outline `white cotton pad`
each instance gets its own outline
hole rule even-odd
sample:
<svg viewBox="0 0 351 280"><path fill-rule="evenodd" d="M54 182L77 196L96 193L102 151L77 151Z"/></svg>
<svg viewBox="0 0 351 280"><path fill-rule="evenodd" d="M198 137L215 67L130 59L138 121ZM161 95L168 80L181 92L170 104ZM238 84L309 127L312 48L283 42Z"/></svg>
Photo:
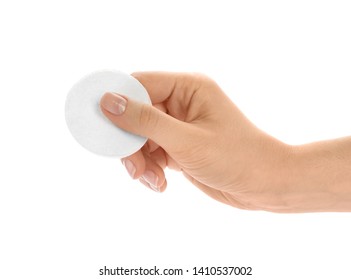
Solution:
<svg viewBox="0 0 351 280"><path fill-rule="evenodd" d="M109 92L119 93L140 102L151 104L149 96L146 90L139 81L130 75L117 71L99 71L90 74L84 77L74 85L68 94L65 106L65 116L67 125L74 138L86 149L96 154L121 158L131 155L141 148L147 140L146 138L133 134L119 128L103 115L100 108L100 100L104 93Z"/></svg>

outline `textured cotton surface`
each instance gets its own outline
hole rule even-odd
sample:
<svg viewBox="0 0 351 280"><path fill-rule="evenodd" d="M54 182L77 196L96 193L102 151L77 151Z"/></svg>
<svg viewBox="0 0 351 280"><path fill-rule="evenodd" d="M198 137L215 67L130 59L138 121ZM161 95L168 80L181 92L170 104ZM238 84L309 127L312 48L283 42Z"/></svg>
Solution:
<svg viewBox="0 0 351 280"><path fill-rule="evenodd" d="M142 147L145 143L147 139L143 137L129 133L117 127L105 117L101 111L99 104L102 95L107 92L113 92L122 94L132 99L145 103L152 104L146 90L138 80L131 76L122 72L114 71L98 71L90 74L84 77L74 85L68 94L65 106L65 114L67 126L75 139L85 148L90 151L97 154L122 158L132 154Z"/></svg>

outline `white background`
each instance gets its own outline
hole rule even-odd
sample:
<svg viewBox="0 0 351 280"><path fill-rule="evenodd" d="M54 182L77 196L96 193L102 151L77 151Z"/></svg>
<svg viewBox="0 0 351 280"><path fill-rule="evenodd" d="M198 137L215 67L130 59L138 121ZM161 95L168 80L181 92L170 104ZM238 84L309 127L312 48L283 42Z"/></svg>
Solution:
<svg viewBox="0 0 351 280"><path fill-rule="evenodd" d="M290 144L297 144L350 135L351 51L351 4L347 1L151 1L0 1L0 120L1 128L0 163L0 279L105 279L98 275L98 269L104 266L179 268L191 270L193 266L252 266L254 276L240 279L350 279L351 213L294 214L290 215L238 210L211 200L176 173L167 170L168 188L164 194L157 194L131 180L118 160L96 156L81 148L69 133L64 121L64 104L66 95L72 85L84 75L92 71L109 68L128 72L145 70L192 71L202 72L214 78L245 114L263 130ZM161 279L232 279L236 277L193 277L189 272L187 276ZM124 278L112 276L107 279L140 279L131 277Z"/></svg>

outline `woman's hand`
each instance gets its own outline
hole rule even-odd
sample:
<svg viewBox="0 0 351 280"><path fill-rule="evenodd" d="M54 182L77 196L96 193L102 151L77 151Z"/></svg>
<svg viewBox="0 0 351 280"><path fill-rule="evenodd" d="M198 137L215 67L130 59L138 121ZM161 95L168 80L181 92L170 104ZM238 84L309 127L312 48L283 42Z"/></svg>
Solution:
<svg viewBox="0 0 351 280"><path fill-rule="evenodd" d="M294 147L284 144L261 131L246 118L214 81L203 75L195 74L151 72L133 74L143 85L149 93L153 106L142 104L123 96L123 93L106 93L101 100L102 111L116 126L149 139L143 148L134 154L122 160L132 178L140 180L143 184L156 191L163 192L167 184L164 172L165 166L181 171L196 186L212 198L238 208L279 212L324 211L329 203L328 191L312 184L318 183L312 178L308 178L309 173L299 169L299 166L303 167L309 153L302 147ZM299 172L306 175L297 181L295 176L299 176ZM309 179L314 183L309 184ZM347 147L350 148L350 140ZM319 165L318 161L314 164Z"/></svg>

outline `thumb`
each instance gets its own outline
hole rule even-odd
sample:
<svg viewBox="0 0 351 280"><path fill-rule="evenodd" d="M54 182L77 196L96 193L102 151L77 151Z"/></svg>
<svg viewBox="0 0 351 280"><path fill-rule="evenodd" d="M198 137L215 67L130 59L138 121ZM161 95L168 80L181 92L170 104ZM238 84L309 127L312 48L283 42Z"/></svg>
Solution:
<svg viewBox="0 0 351 280"><path fill-rule="evenodd" d="M128 98L122 95L113 93L105 93L100 101L100 106L102 111L106 117L119 127L129 132L149 138L162 147L171 151L178 150L182 141L186 136L188 130L189 132L189 124L180 121L152 106L153 105L144 104Z"/></svg>

